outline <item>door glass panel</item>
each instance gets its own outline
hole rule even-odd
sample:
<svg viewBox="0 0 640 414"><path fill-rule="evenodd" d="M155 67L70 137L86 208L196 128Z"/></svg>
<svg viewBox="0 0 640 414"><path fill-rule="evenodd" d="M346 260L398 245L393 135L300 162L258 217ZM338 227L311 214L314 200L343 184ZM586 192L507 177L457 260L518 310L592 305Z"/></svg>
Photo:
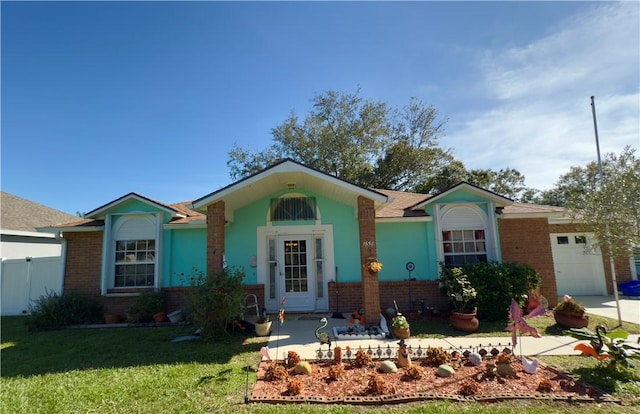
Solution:
<svg viewBox="0 0 640 414"><path fill-rule="evenodd" d="M306 262L307 248L305 240L284 240L284 264L285 286L286 292L308 292L307 277L307 266Z"/></svg>
<svg viewBox="0 0 640 414"><path fill-rule="evenodd" d="M316 252L316 295L318 299L323 298L324 296L324 260L322 246L322 238L315 238Z"/></svg>

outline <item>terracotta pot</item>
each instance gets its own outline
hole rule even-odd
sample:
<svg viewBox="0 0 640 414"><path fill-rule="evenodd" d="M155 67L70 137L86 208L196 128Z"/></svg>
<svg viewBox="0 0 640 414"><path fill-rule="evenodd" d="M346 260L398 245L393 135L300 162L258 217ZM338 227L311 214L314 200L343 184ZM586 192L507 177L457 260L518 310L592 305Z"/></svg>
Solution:
<svg viewBox="0 0 640 414"><path fill-rule="evenodd" d="M120 319L120 317L118 314L114 314L108 313L106 314L105 315L105 323L110 324L118 323Z"/></svg>
<svg viewBox="0 0 640 414"><path fill-rule="evenodd" d="M465 332L474 332L478 329L479 323L475 309L473 312L465 313L458 312L452 311L449 319L452 326L456 329Z"/></svg>
<svg viewBox="0 0 640 414"><path fill-rule="evenodd" d="M410 328L392 328L393 334L395 338L400 339L406 339L410 337Z"/></svg>
<svg viewBox="0 0 640 414"><path fill-rule="evenodd" d="M159 312L153 315L153 317L154 321L157 323L164 322L166 319L166 313L164 312Z"/></svg>
<svg viewBox="0 0 640 414"><path fill-rule="evenodd" d="M337 364L341 364L342 362L342 351L341 347L335 347L334 350L334 363Z"/></svg>
<svg viewBox="0 0 640 414"><path fill-rule="evenodd" d="M586 315L574 312L562 311L554 311L554 317L557 324L563 327L568 328L582 328L587 326L589 322L589 318Z"/></svg>
<svg viewBox="0 0 640 414"><path fill-rule="evenodd" d="M261 336L268 336L270 333L271 329L272 321L268 321L270 322L260 323L256 323L255 325L256 335Z"/></svg>

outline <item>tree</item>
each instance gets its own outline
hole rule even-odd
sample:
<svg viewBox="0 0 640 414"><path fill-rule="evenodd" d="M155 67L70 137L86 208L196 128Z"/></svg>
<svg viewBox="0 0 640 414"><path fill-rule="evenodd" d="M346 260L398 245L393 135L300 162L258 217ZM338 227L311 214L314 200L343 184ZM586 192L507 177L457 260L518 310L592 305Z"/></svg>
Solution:
<svg viewBox="0 0 640 414"><path fill-rule="evenodd" d="M560 206L567 206L571 198L580 195L584 195L588 188L593 188L598 179L598 168L596 163L593 162L584 167L578 167L572 166L569 172L560 176L554 188L540 192L531 198L537 204Z"/></svg>
<svg viewBox="0 0 640 414"><path fill-rule="evenodd" d="M439 170L437 174L431 177L418 187L419 191L432 194L441 192L463 181L488 190L517 201L523 201L523 199L530 199L536 190L526 187L524 183L525 177L518 170L511 168L504 168L497 171L489 169L481 169L467 170L462 162L452 159L449 163L443 166Z"/></svg>
<svg viewBox="0 0 640 414"><path fill-rule="evenodd" d="M445 121L438 118L438 111L432 106L428 106L415 98L411 98L409 104L399 110L388 108L387 103L373 101L362 98L359 91L348 93L330 90L324 94L313 96L311 111L302 121L294 112L280 125L271 130L274 143L264 151L256 153L234 146L229 153L229 166L232 179L237 180L257 172L285 158L291 158L308 166L331 174L364 187L427 193L439 192L465 181L515 199L526 189L523 176L515 169L467 171L462 163L454 158L450 149L441 148L437 142L443 132Z"/></svg>
<svg viewBox="0 0 640 414"><path fill-rule="evenodd" d="M598 170L595 161L584 167L573 167L569 175L564 177L569 197L567 207L571 217L581 222L588 231L596 233L596 246L604 247L610 244L612 258L632 256L632 249L640 246L640 160L635 155L635 150L628 146L618 155L611 153L606 154L602 163L602 178L593 172Z"/></svg>
<svg viewBox="0 0 640 414"><path fill-rule="evenodd" d="M336 92L331 90L322 95L317 95L312 99L313 109L303 121L294 112L280 125L272 129L274 143L267 150L257 153L252 153L236 146L230 151L228 164L232 179L239 179L256 172L284 158L291 158L309 166L362 186L411 191L444 163L451 159L449 152L438 147L437 140L443 129L444 122L439 121L437 110L413 98L403 110L390 110L385 103L368 100L361 97L359 89L353 93Z"/></svg>
<svg viewBox="0 0 640 414"><path fill-rule="evenodd" d="M357 184L367 186L373 171L373 161L378 158L390 134L391 127L388 120L388 110L385 103L366 100L359 96L359 90L354 93L342 93L330 91L323 95L317 95L312 99L313 108L309 115L301 122L294 112L280 125L272 129L274 143L264 152L252 154L235 146L229 154L230 158L227 164L230 168L232 179L238 179L258 171L284 158L291 158L304 164Z"/></svg>

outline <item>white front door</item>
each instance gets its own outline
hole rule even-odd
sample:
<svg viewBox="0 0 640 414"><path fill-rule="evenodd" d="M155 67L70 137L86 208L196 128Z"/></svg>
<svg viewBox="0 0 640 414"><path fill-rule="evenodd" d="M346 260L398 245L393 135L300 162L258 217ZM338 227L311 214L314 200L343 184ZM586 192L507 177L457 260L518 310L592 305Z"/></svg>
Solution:
<svg viewBox="0 0 640 414"><path fill-rule="evenodd" d="M313 261L313 248L310 236L293 236L278 236L279 252L280 257L278 269L279 274L278 283L280 297L285 297L286 301L285 309L293 311L312 311L315 307L315 281Z"/></svg>

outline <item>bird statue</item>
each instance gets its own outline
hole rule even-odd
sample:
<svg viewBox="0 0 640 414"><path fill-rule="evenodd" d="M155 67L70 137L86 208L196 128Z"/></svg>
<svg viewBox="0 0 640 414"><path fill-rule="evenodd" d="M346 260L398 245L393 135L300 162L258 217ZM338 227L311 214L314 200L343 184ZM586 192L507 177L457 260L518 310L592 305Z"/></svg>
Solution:
<svg viewBox="0 0 640 414"><path fill-rule="evenodd" d="M601 324L596 325L596 330L597 340L593 340L592 339L591 344L598 354L601 352L603 347L604 343L602 336L606 335L607 331L605 326Z"/></svg>
<svg viewBox="0 0 640 414"><path fill-rule="evenodd" d="M538 367L538 360L534 358L533 357L530 361L527 357L521 355L521 359L525 372L531 374L535 373Z"/></svg>
<svg viewBox="0 0 640 414"><path fill-rule="evenodd" d="M321 329L326 327L328 323L328 321L324 316L323 318L319 320L322 325L317 328L316 327L315 334L316 338L320 341L320 346L321 348L323 344L328 344L329 350L331 349L331 339L328 333L324 332L320 332Z"/></svg>

